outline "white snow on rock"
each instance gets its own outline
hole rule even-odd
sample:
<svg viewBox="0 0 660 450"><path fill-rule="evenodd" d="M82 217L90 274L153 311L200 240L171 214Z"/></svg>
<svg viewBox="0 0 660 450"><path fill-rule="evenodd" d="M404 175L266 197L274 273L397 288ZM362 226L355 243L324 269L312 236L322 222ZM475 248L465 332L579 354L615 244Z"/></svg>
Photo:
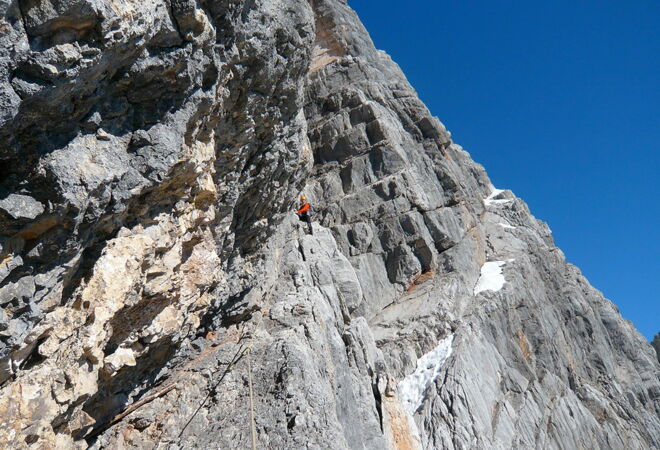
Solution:
<svg viewBox="0 0 660 450"><path fill-rule="evenodd" d="M486 198L488 199L491 199L504 192L504 190L495 188L495 187L491 185L492 190L491 191L490 195Z"/></svg>
<svg viewBox="0 0 660 450"><path fill-rule="evenodd" d="M492 187L492 191L491 193L484 201L485 206L491 206L505 204L513 202L513 199L495 199L498 195L505 191L503 190Z"/></svg>
<svg viewBox="0 0 660 450"><path fill-rule="evenodd" d="M489 290L496 292L500 290L504 285L506 281L502 273L502 266L507 262L511 262L514 260L512 259L505 261L500 261L486 262L481 268L480 276L474 288L474 296L481 292Z"/></svg>
<svg viewBox="0 0 660 450"><path fill-rule="evenodd" d="M499 223L497 224L506 229L516 229L516 227L506 223L501 222L503 223Z"/></svg>
<svg viewBox="0 0 660 450"><path fill-rule="evenodd" d="M422 405L426 389L433 383L439 374L442 366L451 354L453 338L453 334L441 340L435 348L418 359L416 369L413 373L407 376L398 383L398 395L401 403L406 411L411 415Z"/></svg>

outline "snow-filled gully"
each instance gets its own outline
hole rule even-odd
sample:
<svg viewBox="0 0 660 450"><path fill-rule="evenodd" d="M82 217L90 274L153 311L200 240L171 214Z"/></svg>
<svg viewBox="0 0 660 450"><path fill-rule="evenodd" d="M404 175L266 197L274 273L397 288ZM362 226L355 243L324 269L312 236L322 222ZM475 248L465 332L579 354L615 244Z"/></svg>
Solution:
<svg viewBox="0 0 660 450"><path fill-rule="evenodd" d="M417 409L422 405L425 397L425 392L438 376L443 365L451 354L454 335L452 334L441 340L435 348L418 359L416 369L413 373L407 376L398 383L398 392L400 401L406 411L412 416Z"/></svg>

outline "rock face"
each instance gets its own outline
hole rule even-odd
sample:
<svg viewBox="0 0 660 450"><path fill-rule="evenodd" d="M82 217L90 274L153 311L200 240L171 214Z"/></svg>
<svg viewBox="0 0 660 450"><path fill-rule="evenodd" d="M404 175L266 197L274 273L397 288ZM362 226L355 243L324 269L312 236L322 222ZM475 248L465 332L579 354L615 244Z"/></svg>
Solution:
<svg viewBox="0 0 660 450"><path fill-rule="evenodd" d="M484 171L425 108L395 63L375 47L353 11L341 0L0 0L0 448L244 448L255 440L259 448L657 448L660 444L660 366L651 346L555 247L549 230L511 192L494 189ZM314 234L309 236L291 212L301 191L310 198L314 208Z"/></svg>

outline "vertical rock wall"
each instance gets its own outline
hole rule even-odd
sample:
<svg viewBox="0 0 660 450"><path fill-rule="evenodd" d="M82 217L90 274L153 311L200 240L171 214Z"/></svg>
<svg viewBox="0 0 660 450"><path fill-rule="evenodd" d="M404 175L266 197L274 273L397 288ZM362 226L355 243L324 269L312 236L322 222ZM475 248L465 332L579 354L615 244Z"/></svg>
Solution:
<svg viewBox="0 0 660 450"><path fill-rule="evenodd" d="M342 0L166 0L151 2L89 0L0 0L0 434L0 446L47 448L248 448L254 437L262 448L647 448L660 445L659 365L650 345L554 246L550 232L513 193L494 189L485 172L426 109L391 58L376 49L353 11ZM308 235L290 212L301 190L314 205L314 235Z"/></svg>

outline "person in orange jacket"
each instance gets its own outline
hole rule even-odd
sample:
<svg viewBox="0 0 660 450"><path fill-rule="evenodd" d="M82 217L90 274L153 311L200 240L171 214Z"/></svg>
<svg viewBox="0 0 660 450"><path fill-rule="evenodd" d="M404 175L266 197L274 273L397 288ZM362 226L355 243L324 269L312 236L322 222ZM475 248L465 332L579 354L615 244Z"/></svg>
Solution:
<svg viewBox="0 0 660 450"><path fill-rule="evenodd" d="M311 219L310 215L311 211L311 207L309 203L308 204L307 199L303 194L300 198L300 208L296 212L300 221L307 222L310 234L313 234Z"/></svg>

